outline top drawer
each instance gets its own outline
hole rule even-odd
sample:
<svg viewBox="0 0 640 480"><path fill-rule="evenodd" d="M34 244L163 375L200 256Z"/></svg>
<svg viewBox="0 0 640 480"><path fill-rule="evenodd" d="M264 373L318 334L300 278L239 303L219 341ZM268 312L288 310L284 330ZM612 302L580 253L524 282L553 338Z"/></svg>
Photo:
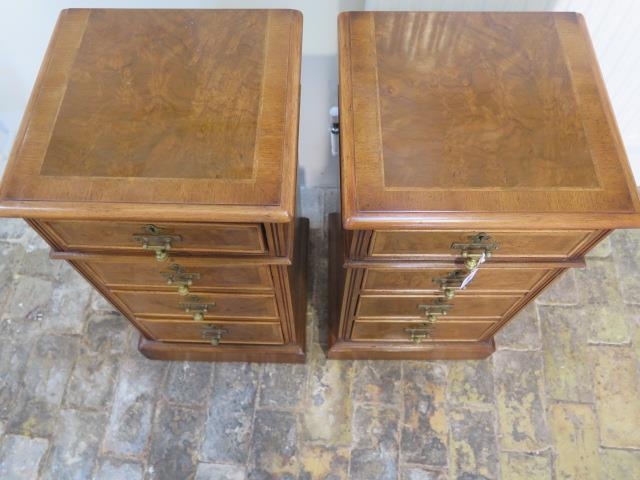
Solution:
<svg viewBox="0 0 640 480"><path fill-rule="evenodd" d="M49 234L62 250L90 251L111 250L143 252L143 245L147 242L147 249L154 250L162 248L178 253L227 253L264 254L266 250L261 224L167 223L146 224L138 222L64 221L43 221L39 224Z"/></svg>
<svg viewBox="0 0 640 480"><path fill-rule="evenodd" d="M453 258L460 257L465 245L469 245L469 252L479 251L473 245L497 245L491 254L495 258L526 257L553 258L566 258L582 255L590 242L599 232L587 230L555 231L494 231L490 232L446 231L432 230L428 231L374 231L368 253L370 257Z"/></svg>

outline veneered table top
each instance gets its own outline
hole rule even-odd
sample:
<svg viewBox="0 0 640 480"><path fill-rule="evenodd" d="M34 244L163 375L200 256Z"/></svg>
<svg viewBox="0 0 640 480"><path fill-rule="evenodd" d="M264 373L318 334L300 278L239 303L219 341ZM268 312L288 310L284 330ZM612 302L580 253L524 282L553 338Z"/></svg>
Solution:
<svg viewBox="0 0 640 480"><path fill-rule="evenodd" d="M634 182L583 18L572 13L348 12L340 16L340 109L343 223L349 228L488 225L507 227L545 222L543 226L561 228L639 226L639 205Z"/></svg>
<svg viewBox="0 0 640 480"><path fill-rule="evenodd" d="M63 10L56 26L18 136L0 192L1 214L17 213L24 216L69 214L135 217L152 211L174 219L227 220L247 218L286 221L294 210L297 157L301 31L301 14L291 10L79 10Z"/></svg>

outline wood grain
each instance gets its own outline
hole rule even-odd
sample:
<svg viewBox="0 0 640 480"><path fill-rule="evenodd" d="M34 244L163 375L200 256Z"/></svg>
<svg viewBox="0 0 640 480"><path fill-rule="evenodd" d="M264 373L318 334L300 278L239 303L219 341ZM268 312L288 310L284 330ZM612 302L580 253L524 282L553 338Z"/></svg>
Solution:
<svg viewBox="0 0 640 480"><path fill-rule="evenodd" d="M513 228L517 222L544 222L548 228L606 228L640 226L640 204L583 21L573 13L547 13L348 12L339 17L342 202L343 225L348 229L395 228L401 226L458 228L471 225L496 228Z"/></svg>
<svg viewBox="0 0 640 480"><path fill-rule="evenodd" d="M71 9L61 13L35 85L0 188L0 216L22 216L52 246L52 258L65 259L141 332L140 350L150 358L173 360L304 362L306 298L306 247L308 223L295 230L296 188L302 23L300 12L289 10L202 10ZM228 329L219 345L211 345L201 330L214 321ZM184 279L166 283L176 265L193 279L185 292ZM203 323L193 314L206 305Z"/></svg>
<svg viewBox="0 0 640 480"><path fill-rule="evenodd" d="M226 330L220 341L222 345L231 343L242 344L284 344L280 323L253 323L245 322L241 323L222 321L198 323L194 322L186 322L164 321L159 318L153 321L145 320L139 320L151 333L154 339L159 341L209 343L203 335L203 331L210 327L219 328Z"/></svg>
<svg viewBox="0 0 640 480"><path fill-rule="evenodd" d="M339 15L339 49L342 230L336 215L331 217L330 253L331 325L328 357L342 359L480 359L493 351L493 335L568 268L584 265L584 255L615 228L640 227L640 202L583 18L574 13L412 12L350 12ZM488 233L497 245L464 290L445 292L432 280L466 268L462 248L452 249L453 242L465 243L477 232ZM420 345L413 345L405 328L435 321L436 331ZM449 305L448 315L427 319L423 305ZM479 255L484 250L476 245L468 253Z"/></svg>
<svg viewBox="0 0 640 480"><path fill-rule="evenodd" d="M440 283L435 282L434 279L444 279L452 272L462 272L462 276L469 273L463 268L427 268L421 269L377 268L367 268L362 288L363 293L419 292L441 292ZM480 269L466 289L467 292L525 292L531 289L545 275L549 273L549 269L543 268L530 268Z"/></svg>
<svg viewBox="0 0 640 480"><path fill-rule="evenodd" d="M382 319L410 317L420 319L426 318L424 310L419 307L422 305L437 305L443 297L437 294L427 295L415 295L411 296L399 295L381 295L361 294L359 298L358 307L355 314L357 318L378 318ZM504 314L514 305L522 300L523 295L519 294L481 294L462 292L449 302L452 308L448 312L447 319L454 317L500 317Z"/></svg>
<svg viewBox="0 0 640 480"><path fill-rule="evenodd" d="M143 211L147 217L160 213L173 220L232 221L245 214L258 221L290 222L294 218L299 106L301 15L293 10L103 10L65 10L60 16L0 187L0 216L38 217L47 209L55 217L93 218L102 211L106 218L134 219Z"/></svg>
<svg viewBox="0 0 640 480"><path fill-rule="evenodd" d="M356 342L359 341L400 342L411 343L410 335L404 329L421 328L414 323L404 322L377 322L355 321L351 338ZM463 322L447 320L435 323L429 338L424 340L425 343L444 341L477 341L483 338L485 333L494 323L490 320L480 320Z"/></svg>
<svg viewBox="0 0 640 480"><path fill-rule="evenodd" d="M262 84L267 17L257 12L229 11L203 17L195 11L177 11L169 18L160 11L133 11L120 15L116 23L110 11L93 11L89 17L85 32L70 72L66 91L40 172L48 176L196 178L253 179L257 124L262 96Z"/></svg>

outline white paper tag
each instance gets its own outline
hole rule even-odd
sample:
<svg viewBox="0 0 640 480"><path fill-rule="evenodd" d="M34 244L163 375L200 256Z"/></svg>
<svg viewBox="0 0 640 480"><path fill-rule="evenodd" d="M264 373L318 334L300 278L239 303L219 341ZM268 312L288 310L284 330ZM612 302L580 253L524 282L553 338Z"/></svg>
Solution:
<svg viewBox="0 0 640 480"><path fill-rule="evenodd" d="M471 282L475 276L478 270L477 266L476 268L472 269L462 282L459 288L460 290L464 290Z"/></svg>

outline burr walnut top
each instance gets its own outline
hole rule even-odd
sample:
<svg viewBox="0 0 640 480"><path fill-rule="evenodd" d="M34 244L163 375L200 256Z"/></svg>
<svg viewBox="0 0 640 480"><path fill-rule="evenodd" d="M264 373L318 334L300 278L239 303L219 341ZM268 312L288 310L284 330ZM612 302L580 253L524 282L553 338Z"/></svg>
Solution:
<svg viewBox="0 0 640 480"><path fill-rule="evenodd" d="M61 12L16 141L0 192L1 214L38 215L44 212L56 216L72 210L75 215L91 215L136 217L142 211L153 211L174 219L235 220L247 214L253 220L285 221L293 215L296 177L301 33L301 14L291 10L124 10L80 9Z"/></svg>
<svg viewBox="0 0 640 480"><path fill-rule="evenodd" d="M343 222L349 228L482 224L507 227L542 220L549 226L568 228L593 227L606 228L639 225L637 193L584 21L580 15L567 13L348 12L340 16L340 109Z"/></svg>

